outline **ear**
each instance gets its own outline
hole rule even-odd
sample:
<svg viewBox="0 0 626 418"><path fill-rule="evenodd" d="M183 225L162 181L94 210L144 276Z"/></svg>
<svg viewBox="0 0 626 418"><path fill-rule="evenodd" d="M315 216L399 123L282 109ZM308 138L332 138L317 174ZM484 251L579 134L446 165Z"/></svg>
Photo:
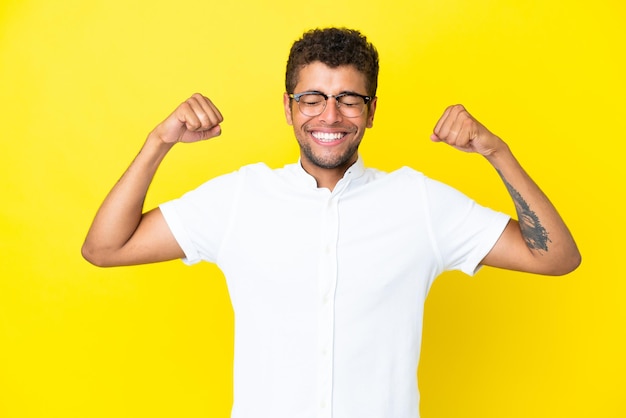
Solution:
<svg viewBox="0 0 626 418"><path fill-rule="evenodd" d="M375 113L377 102L377 96L373 97L369 104L366 127L368 128L372 128L373 126L374 115Z"/></svg>
<svg viewBox="0 0 626 418"><path fill-rule="evenodd" d="M292 113L291 104L292 106L291 100L288 94L285 92L283 96L284 108L285 115L286 119L288 125L293 125Z"/></svg>

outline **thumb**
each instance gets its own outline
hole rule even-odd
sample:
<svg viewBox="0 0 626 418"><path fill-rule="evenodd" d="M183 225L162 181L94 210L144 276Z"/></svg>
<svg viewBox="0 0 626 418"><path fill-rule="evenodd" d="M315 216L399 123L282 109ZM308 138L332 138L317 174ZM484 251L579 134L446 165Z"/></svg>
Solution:
<svg viewBox="0 0 626 418"><path fill-rule="evenodd" d="M209 139L221 135L222 131L221 129L221 125L218 124L218 125L213 126L213 127L206 131L206 138L204 139Z"/></svg>
<svg viewBox="0 0 626 418"><path fill-rule="evenodd" d="M186 129L177 137L177 142L186 143L190 143L207 140L221 135L221 129L220 125L216 125L212 127L205 130L196 130L194 131Z"/></svg>
<svg viewBox="0 0 626 418"><path fill-rule="evenodd" d="M208 129L199 131L186 131L180 138L179 136L178 142L183 142L185 143L190 142L194 142L208 140L221 135L221 125L216 125Z"/></svg>

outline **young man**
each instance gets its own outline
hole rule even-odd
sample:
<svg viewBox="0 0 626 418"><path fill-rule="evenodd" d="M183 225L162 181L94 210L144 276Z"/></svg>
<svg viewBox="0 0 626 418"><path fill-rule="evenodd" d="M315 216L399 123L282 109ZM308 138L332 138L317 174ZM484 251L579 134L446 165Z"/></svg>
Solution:
<svg viewBox="0 0 626 418"><path fill-rule="evenodd" d="M448 107L436 125L431 140L444 142L463 151L479 153L497 170L516 206L519 222L479 205L453 189L406 167L390 174L364 167L357 151L366 129L372 126L377 104L378 55L374 47L357 31L333 28L308 32L292 46L287 66L284 112L300 146L300 162L275 170L258 163L212 180L176 200L144 213L143 200L159 164L175 143L205 140L219 135L222 116L210 99L195 93L150 133L141 151L100 207L83 246L83 257L99 266L130 265L183 258L188 264L204 260L217 263L225 274L235 314L235 377L233 417L418 418L419 398L416 375L420 348L424 299L433 280L444 270L458 269L472 275L481 265L552 275L567 274L581 262L575 242L554 207L521 167L505 143L479 123L460 105Z"/></svg>

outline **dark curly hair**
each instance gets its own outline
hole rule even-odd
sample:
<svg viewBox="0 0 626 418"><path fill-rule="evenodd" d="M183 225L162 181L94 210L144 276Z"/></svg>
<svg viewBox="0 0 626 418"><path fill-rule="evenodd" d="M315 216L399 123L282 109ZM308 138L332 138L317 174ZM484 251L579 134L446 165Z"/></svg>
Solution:
<svg viewBox="0 0 626 418"><path fill-rule="evenodd" d="M332 68L350 64L365 75L367 94L372 97L376 95L379 66L378 53L373 44L367 41L366 37L356 30L341 28L327 28L325 29L315 29L305 32L302 37L292 45L286 67L286 91L292 93L298 81L299 70L308 64L318 61Z"/></svg>

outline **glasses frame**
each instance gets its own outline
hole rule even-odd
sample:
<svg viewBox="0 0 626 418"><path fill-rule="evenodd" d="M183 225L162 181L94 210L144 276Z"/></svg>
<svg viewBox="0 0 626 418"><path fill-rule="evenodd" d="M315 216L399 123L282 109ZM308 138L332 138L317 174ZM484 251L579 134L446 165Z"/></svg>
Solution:
<svg viewBox="0 0 626 418"><path fill-rule="evenodd" d="M300 112L306 116L313 117L318 116L323 113L326 108L329 98L335 98L337 110L345 117L351 118L355 118L360 116L364 113L365 108L372 99L371 96L362 95L354 92L344 92L334 95L328 95L319 91L306 91L299 93L289 93L288 97L294 100L298 103L298 108ZM299 106L301 97L307 95L313 95L311 94L318 95L324 97L324 106L318 114L314 115L309 115L303 112ZM353 96L360 97L364 102L364 106L359 115L351 116L345 116L341 110L342 104L339 99L347 96Z"/></svg>

